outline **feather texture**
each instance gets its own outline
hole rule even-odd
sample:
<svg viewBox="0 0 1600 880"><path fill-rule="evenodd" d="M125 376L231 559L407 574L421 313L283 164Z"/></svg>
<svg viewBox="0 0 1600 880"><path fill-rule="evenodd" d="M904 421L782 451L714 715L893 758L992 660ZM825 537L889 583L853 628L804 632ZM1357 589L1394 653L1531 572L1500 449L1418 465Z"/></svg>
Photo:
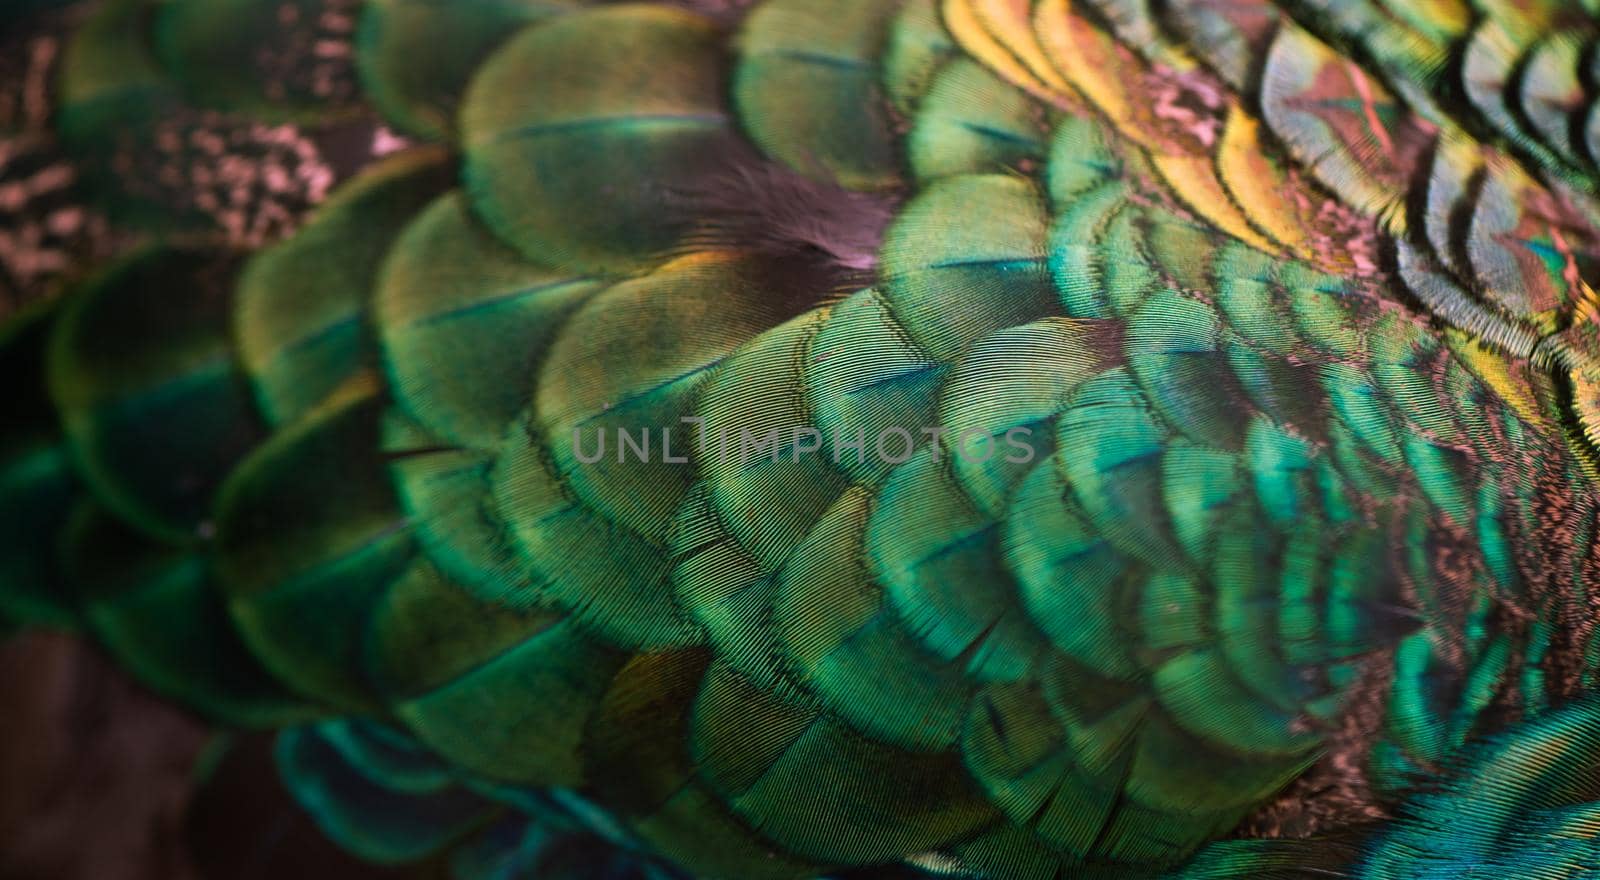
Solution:
<svg viewBox="0 0 1600 880"><path fill-rule="evenodd" d="M758 0L747 11L701 4L367 0L351 40L331 44L320 79L265 76L262 61L296 57L311 6L354 29L354 11L319 4L113 0L89 21L67 56L58 126L89 168L116 164L103 134L157 139L137 114L186 119L196 105L262 119L337 119L350 110L336 75L350 74L389 123L442 145L403 150L345 184L288 240L246 257L223 245L166 237L77 284L0 335L26 404L0 443L0 615L81 625L163 693L237 724L284 726L278 760L296 795L333 838L379 862L448 852L461 876L1427 877L1490 865L1507 876L1567 876L1592 871L1600 399L1594 4L1363 0ZM185 221L154 200L139 203L160 231Z"/></svg>

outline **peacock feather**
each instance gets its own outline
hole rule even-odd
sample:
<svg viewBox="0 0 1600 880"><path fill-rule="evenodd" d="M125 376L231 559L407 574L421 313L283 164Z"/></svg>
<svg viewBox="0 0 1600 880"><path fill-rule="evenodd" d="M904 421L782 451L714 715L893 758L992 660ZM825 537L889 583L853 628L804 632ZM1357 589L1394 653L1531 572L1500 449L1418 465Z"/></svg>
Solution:
<svg viewBox="0 0 1600 880"><path fill-rule="evenodd" d="M442 854L456 877L859 878L1588 877L1600 866L1600 131L1600 3L1547 0L688 0L102 0L81 11L58 71L51 134L74 163L81 195L126 237L115 259L63 274L60 292L9 317L0 350L17 401L0 441L0 621L81 627L145 684L227 726L278 730L277 763L296 798L328 835L362 858L400 864ZM378 134L381 159L320 160L350 130Z"/></svg>

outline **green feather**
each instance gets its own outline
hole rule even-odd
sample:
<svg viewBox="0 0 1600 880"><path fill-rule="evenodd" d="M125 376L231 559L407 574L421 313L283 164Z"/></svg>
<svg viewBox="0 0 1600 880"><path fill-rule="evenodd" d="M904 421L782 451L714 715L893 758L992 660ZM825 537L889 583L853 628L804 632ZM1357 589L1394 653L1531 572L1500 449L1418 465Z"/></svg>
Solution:
<svg viewBox="0 0 1600 880"><path fill-rule="evenodd" d="M0 443L0 611L13 623L71 627L77 615L70 594L63 588L55 552L56 536L66 526L81 489L70 454L61 436L45 378L45 354L59 309L56 301L19 310L0 325L0 370L11 382L11 421Z"/></svg>
<svg viewBox="0 0 1600 880"><path fill-rule="evenodd" d="M943 26L937 0L907 0L889 24L881 61L884 89L895 110L902 115L910 116L928 88L942 61L958 52L957 47Z"/></svg>
<svg viewBox="0 0 1600 880"><path fill-rule="evenodd" d="M464 197L455 193L438 200L397 235L378 274L371 310L384 366L400 408L434 434L446 441L481 450L493 450L532 392L535 367L571 312L600 288L598 283L526 262L483 230L469 214ZM501 381L483 382L483 376L504 377Z"/></svg>
<svg viewBox="0 0 1600 880"><path fill-rule="evenodd" d="M847 487L842 471L822 453L823 436L804 433L812 429L801 377L807 355L826 314L814 311L762 334L719 366L698 395L698 426L683 426L684 446L698 445L701 479L678 510L672 542L674 596L734 665L753 678L769 682L765 610L773 575L798 549L810 528ZM730 438L726 455L722 450L722 437ZM771 448L757 453L758 442Z"/></svg>
<svg viewBox="0 0 1600 880"><path fill-rule="evenodd" d="M707 656L701 651L643 654L630 661L615 677L591 723L586 751L593 790L616 808L640 837L673 861L705 876L750 878L754 880L802 880L824 873L825 863L806 861L763 837L750 825L736 817L696 773L696 765L686 745L694 699L706 670Z"/></svg>
<svg viewBox="0 0 1600 880"><path fill-rule="evenodd" d="M191 543L209 530L212 493L223 478L263 434L228 334L233 304L232 287L240 257L224 248L155 246L115 264L69 296L55 324L48 354L49 383L69 447L86 483L109 508L155 539Z"/></svg>
<svg viewBox="0 0 1600 880"><path fill-rule="evenodd" d="M451 140L455 137L458 107L473 74L494 51L522 27L580 8L585 0L371 0L362 5L356 45L356 63L366 95L391 122L407 132L435 141Z"/></svg>
<svg viewBox="0 0 1600 880"><path fill-rule="evenodd" d="M619 5L570 14L525 30L507 43L476 73L461 110L466 185L475 208L495 234L534 261L581 272L623 273L650 265L691 231L687 219L662 210L671 191L717 171L733 142L720 73L718 35L709 20L661 6Z"/></svg>
<svg viewBox="0 0 1600 880"><path fill-rule="evenodd" d="M87 627L113 657L143 684L222 723L255 727L277 727L323 716L327 709L284 690L240 640L219 597L203 555L156 543L131 529L91 501L80 506L61 540L63 569Z"/></svg>
<svg viewBox="0 0 1600 880"><path fill-rule="evenodd" d="M953 59L940 68L922 97L906 145L910 167L919 181L925 182L959 174L1001 172L1010 169L1029 170L1043 159L1048 149L1043 108L977 63L967 59Z"/></svg>
<svg viewBox="0 0 1600 880"><path fill-rule="evenodd" d="M526 581L527 572L516 559L493 501L490 478L497 458L491 454L452 447L391 409L384 419L383 440L390 475L400 508L414 530L422 552L448 577L485 596L503 596L511 594Z"/></svg>
<svg viewBox="0 0 1600 880"><path fill-rule="evenodd" d="M937 658L963 666L968 674L981 681L1016 681L1027 672L1040 645L1031 624L1016 611L1013 583L998 556L999 524L981 513L951 476L950 468L928 448L894 472L879 494L866 534L866 560L904 626Z"/></svg>
<svg viewBox="0 0 1600 880"><path fill-rule="evenodd" d="M995 174L944 178L925 189L904 208L887 234L880 268L884 297L912 340L934 360L949 361L986 334L1054 313L1054 296L1046 269L1045 216L1041 196L1028 181ZM948 308L951 300L966 304L961 310Z"/></svg>
<svg viewBox="0 0 1600 880"><path fill-rule="evenodd" d="M891 428L909 429L931 424L934 413L932 401L948 367L933 360L910 336L881 292L871 289L854 294L830 310L811 347L804 378L808 404L825 443L821 453L854 479L868 484L882 481L892 464L865 447Z"/></svg>
<svg viewBox="0 0 1600 880"><path fill-rule="evenodd" d="M149 181L127 173L125 163L146 174L159 150L158 139L164 123L182 136L194 122L192 112L156 60L145 24L152 0L109 0L98 7L68 41L60 64L55 125L64 147L77 164L85 184L82 188L90 203L107 211L114 219L134 225L186 229L204 225L203 217L191 206L175 205L151 189Z"/></svg>
<svg viewBox="0 0 1600 880"><path fill-rule="evenodd" d="M737 112L751 139L766 153L804 174L834 180L846 188L868 190L895 186L899 175L893 134L876 59L897 6L888 0L767 0L745 20L736 44L740 55L732 85Z"/></svg>
<svg viewBox="0 0 1600 880"><path fill-rule="evenodd" d="M570 624L556 624L521 641L431 692L398 705L397 715L421 740L456 765L489 779L536 785L577 785L583 782L580 753L586 727L605 687L626 657L588 637ZM516 699L496 699L514 693Z"/></svg>
<svg viewBox="0 0 1600 880"><path fill-rule="evenodd" d="M918 750L949 748L954 742L964 705L974 688L960 667L946 662L918 643L868 569L865 554L865 533L872 508L870 495L858 489L846 493L820 520L776 577L770 609L770 630L784 675L853 727L877 739Z"/></svg>
<svg viewBox="0 0 1600 880"><path fill-rule="evenodd" d="M287 424L308 411L349 377L376 364L363 314L374 291L376 270L406 224L448 184L444 151L424 148L398 155L378 164L344 186L293 237L254 256L240 278L234 324L241 356L253 384L260 409L273 425Z"/></svg>
<svg viewBox="0 0 1600 880"><path fill-rule="evenodd" d="M839 722L756 689L727 668L713 665L704 677L689 723L689 747L708 785L726 799L734 812L795 852L818 860L866 863L915 852L981 827L994 815L973 784L958 772L960 757L954 753L910 752L861 737ZM906 797L908 790L923 796Z"/></svg>
<svg viewBox="0 0 1600 880"><path fill-rule="evenodd" d="M318 121L348 110L355 96L343 90L354 82L348 39L355 26L355 13L306 0L160 0L151 19L152 40L163 66L198 104L274 120Z"/></svg>
<svg viewBox="0 0 1600 880"><path fill-rule="evenodd" d="M389 125L460 146L461 170L442 148L402 152L343 185L291 238L251 259L234 300L182 264L122 298L112 282L159 254L228 253L160 242L0 335L0 357L28 392L0 447L0 617L82 618L115 657L151 686L238 724L300 723L330 712L365 716L291 730L279 743L290 788L332 837L376 860L434 859L466 877L662 875L608 849L637 850L694 876L784 880L893 874L1004 879L1564 874L1594 863L1594 687L1600 642L1589 632L1593 370L1595 27L1600 2L1099 0L705 4L380 0L311 17L307 3L113 0L92 16L64 58L59 128L95 197L143 203L133 233L162 233L185 213L152 173L200 129L338 117L356 73ZM795 186L728 204L729 181L762 186L771 171Z"/></svg>
<svg viewBox="0 0 1600 880"><path fill-rule="evenodd" d="M668 464L663 430L673 429L682 456L692 402L719 364L743 342L784 317L784 306L759 260L728 253L704 253L683 258L641 278L619 284L590 299L574 316L542 367L530 431L510 435L494 476L500 514L505 517L515 543L546 597L627 646L683 644L698 637L689 622L659 610L670 589L667 549L675 510L686 500L694 475L690 468ZM573 566L583 548L598 540L610 543L613 553ZM623 432L635 444L649 447L644 456L623 446ZM742 445L744 435L729 440Z"/></svg>
<svg viewBox="0 0 1600 880"><path fill-rule="evenodd" d="M408 566L417 551L378 453L380 398L357 382L275 435L242 463L219 492L214 568L233 618L247 644L291 689L342 708L371 709L378 703L371 681L362 672L362 647L374 610Z"/></svg>
<svg viewBox="0 0 1600 880"><path fill-rule="evenodd" d="M1235 451L1243 443L1242 417L1248 413L1247 397L1225 366L1220 318L1212 306L1169 290L1152 294L1128 319L1125 344L1129 372L1159 416L1195 443Z"/></svg>

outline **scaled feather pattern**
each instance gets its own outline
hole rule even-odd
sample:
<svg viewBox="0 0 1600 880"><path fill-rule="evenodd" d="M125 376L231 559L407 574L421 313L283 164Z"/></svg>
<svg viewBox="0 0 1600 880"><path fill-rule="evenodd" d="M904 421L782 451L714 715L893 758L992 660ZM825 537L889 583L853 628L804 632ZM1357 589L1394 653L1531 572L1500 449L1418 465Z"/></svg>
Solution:
<svg viewBox="0 0 1600 880"><path fill-rule="evenodd" d="M443 858L458 878L925 878L1600 877L1600 142L1600 3L1584 0L830 0L646 3L563 0L106 0L78 10L56 77L51 123L84 200L130 244L0 326L14 417L0 435L0 622L82 628L145 685L225 725L276 730L279 770L326 834L360 857L389 864ZM227 144L294 145L357 119L380 128L387 154L338 184L230 163ZM315 195L310 215L262 214L244 177L268 191ZM192 154L201 200L164 169ZM20 27L58 4L38 0L3 13Z"/></svg>

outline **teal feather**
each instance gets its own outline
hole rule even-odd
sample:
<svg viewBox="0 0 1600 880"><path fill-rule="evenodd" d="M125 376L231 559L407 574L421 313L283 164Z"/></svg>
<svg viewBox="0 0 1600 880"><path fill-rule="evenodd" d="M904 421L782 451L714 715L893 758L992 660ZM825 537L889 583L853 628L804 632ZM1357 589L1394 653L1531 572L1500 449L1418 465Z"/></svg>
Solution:
<svg viewBox="0 0 1600 880"><path fill-rule="evenodd" d="M390 773L375 778L335 745L338 727L328 730L317 728L293 728L280 733L275 750L278 766L297 802L311 815L321 829L346 850L376 863L405 863L443 849L456 839L489 822L496 812L494 804L444 780L422 791L390 789Z"/></svg>

